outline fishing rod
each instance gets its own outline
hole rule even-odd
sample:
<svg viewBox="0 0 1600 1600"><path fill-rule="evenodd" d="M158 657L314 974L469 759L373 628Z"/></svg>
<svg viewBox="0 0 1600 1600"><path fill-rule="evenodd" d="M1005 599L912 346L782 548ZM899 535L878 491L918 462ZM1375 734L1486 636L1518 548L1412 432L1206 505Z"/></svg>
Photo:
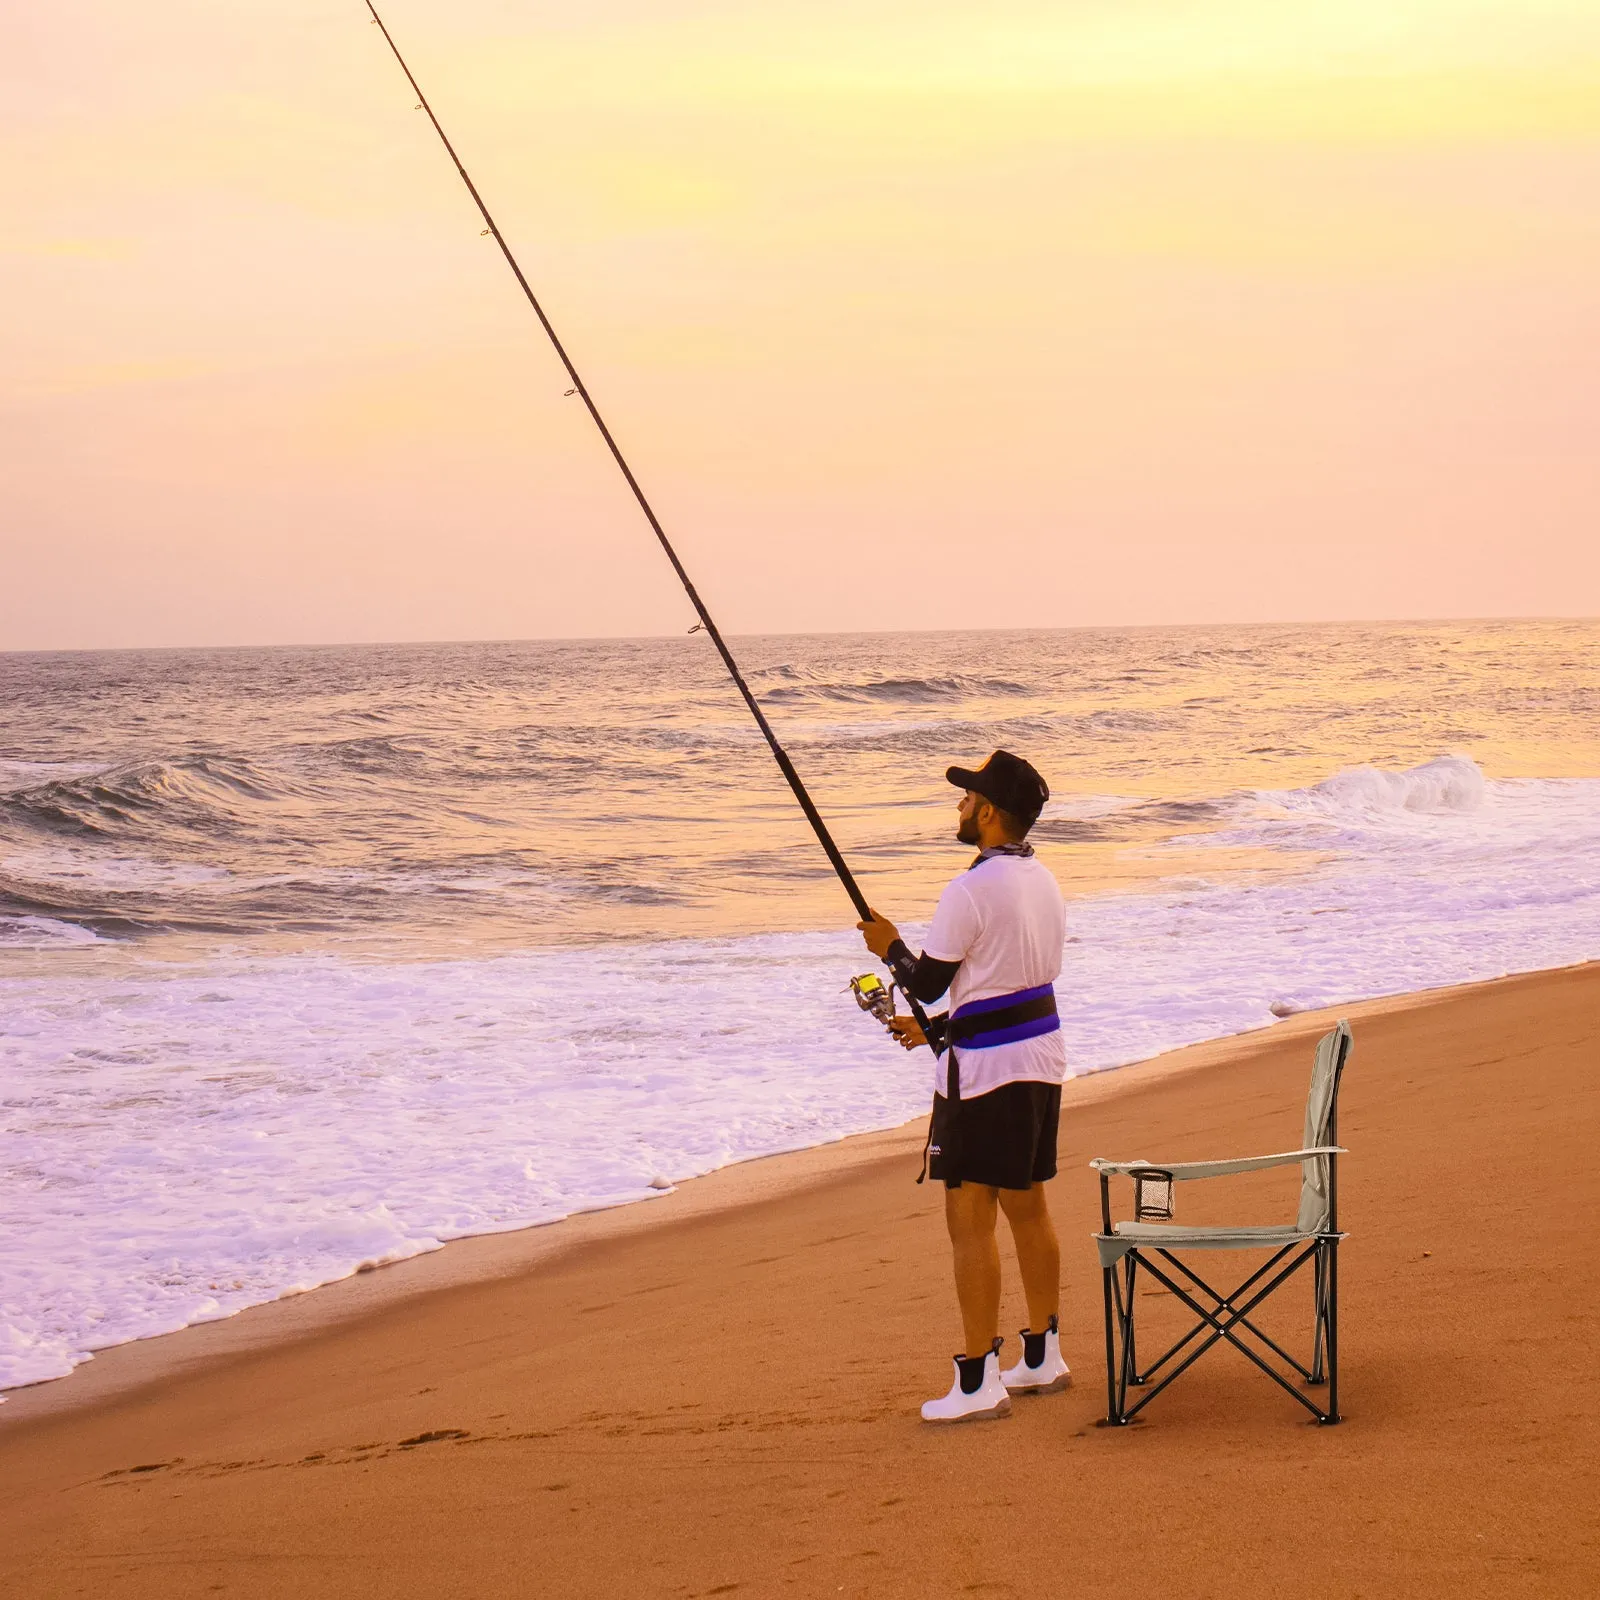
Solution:
<svg viewBox="0 0 1600 1600"><path fill-rule="evenodd" d="M863 921L877 920L785 749L779 741L599 409L486 204L372 0L364 2L417 98L417 108L425 112L485 223L483 234L494 239L581 399L699 617L699 625L711 639L829 861ZM926 1014L914 995L905 993L913 1016L931 1042ZM857 990L857 997L865 1009L874 1009Z"/></svg>

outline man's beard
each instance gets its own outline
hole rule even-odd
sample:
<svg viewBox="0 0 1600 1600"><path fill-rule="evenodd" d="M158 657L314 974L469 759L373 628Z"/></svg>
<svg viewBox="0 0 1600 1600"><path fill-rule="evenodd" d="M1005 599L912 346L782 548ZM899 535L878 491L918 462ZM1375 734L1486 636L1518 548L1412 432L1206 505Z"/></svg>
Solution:
<svg viewBox="0 0 1600 1600"><path fill-rule="evenodd" d="M960 819L957 835L958 842L974 847L980 843L979 830L975 812Z"/></svg>

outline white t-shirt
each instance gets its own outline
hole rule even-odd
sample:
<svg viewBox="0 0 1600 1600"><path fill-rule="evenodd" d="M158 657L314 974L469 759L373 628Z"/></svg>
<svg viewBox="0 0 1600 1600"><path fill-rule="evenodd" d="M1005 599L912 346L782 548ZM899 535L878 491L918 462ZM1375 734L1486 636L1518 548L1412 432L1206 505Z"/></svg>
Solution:
<svg viewBox="0 0 1600 1600"><path fill-rule="evenodd" d="M1059 887L1051 871L1035 856L996 855L978 864L950 883L941 896L926 938L925 953L936 960L961 963L949 990L950 1014L968 1002L1003 996L1054 982L1061 970L1065 932L1065 908ZM1064 1038L1061 1030L980 1049L957 1050L961 1097L970 1099L1014 1080L1062 1082L1067 1068ZM935 1090L942 1095L948 1086L946 1059L935 1062Z"/></svg>

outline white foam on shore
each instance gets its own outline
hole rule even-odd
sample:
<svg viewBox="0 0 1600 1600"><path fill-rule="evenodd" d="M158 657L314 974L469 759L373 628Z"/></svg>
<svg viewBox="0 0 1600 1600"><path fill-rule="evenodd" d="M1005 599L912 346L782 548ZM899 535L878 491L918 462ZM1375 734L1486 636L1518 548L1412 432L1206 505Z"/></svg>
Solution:
<svg viewBox="0 0 1600 1600"><path fill-rule="evenodd" d="M927 1057L903 1055L839 990L867 962L852 932L597 947L392 965L319 957L231 957L201 967L125 962L0 979L0 1123L7 1158L0 1190L0 1387L60 1376L95 1349L208 1320L463 1236L551 1220L585 1208L650 1197L653 1183L902 1122L926 1106ZM1073 901L1060 994L1074 1072L1099 1071L1187 1044L1270 1024L1273 1014L1600 958L1600 780L1489 782L1463 757L1400 774L1358 769L1307 789L1236 797L1217 844L1333 855L1326 867Z"/></svg>

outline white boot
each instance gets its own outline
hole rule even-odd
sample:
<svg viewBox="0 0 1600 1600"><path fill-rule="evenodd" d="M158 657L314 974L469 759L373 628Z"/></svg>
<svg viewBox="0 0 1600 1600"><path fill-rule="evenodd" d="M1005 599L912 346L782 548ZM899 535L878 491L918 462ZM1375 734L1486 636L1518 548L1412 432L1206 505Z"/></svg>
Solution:
<svg viewBox="0 0 1600 1600"><path fill-rule="evenodd" d="M1040 1337L1023 1330L1023 1357L1017 1364L1001 1374L1001 1382L1010 1393L1053 1393L1068 1387L1071 1381L1069 1368L1060 1355L1057 1319L1052 1316L1049 1327ZM1028 1345L1035 1337L1042 1342L1038 1365L1030 1365L1028 1361Z"/></svg>
<svg viewBox="0 0 1600 1600"><path fill-rule="evenodd" d="M942 1423L1008 1417L1011 1410L1010 1399L999 1373L998 1352L1001 1342L997 1339L993 1348L982 1358L981 1380L975 1391L967 1392L963 1387L963 1365L972 1365L963 1357L954 1358L954 1382L948 1394L922 1405L921 1414L923 1421Z"/></svg>

